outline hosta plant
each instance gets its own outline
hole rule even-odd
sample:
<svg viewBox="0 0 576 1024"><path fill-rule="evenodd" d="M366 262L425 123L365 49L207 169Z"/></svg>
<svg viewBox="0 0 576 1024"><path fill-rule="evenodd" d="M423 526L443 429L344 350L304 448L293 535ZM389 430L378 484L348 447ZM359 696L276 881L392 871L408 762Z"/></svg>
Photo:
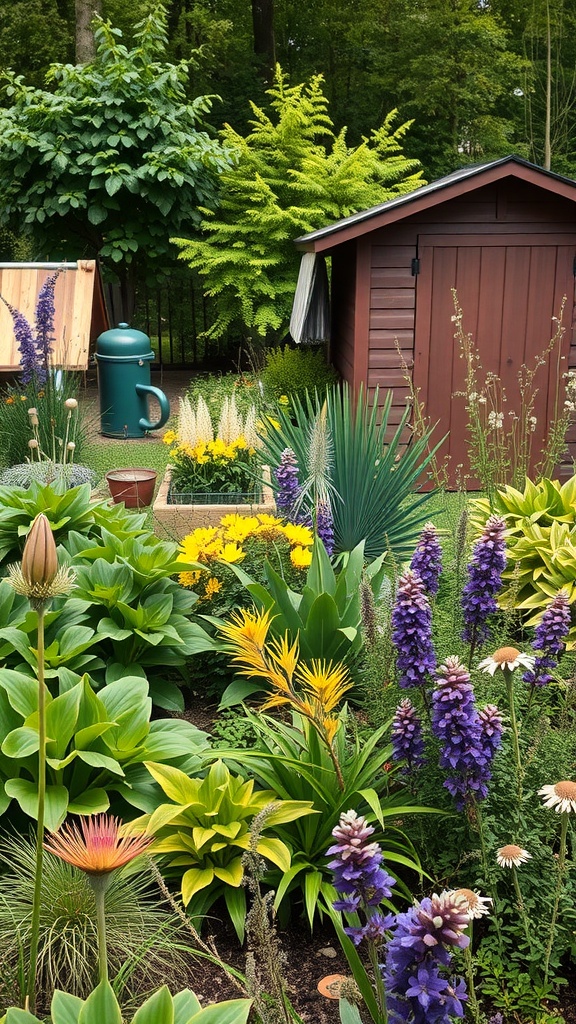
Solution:
<svg viewBox="0 0 576 1024"><path fill-rule="evenodd" d="M346 556L339 569L335 571L320 539L316 537L311 563L301 592L294 591L268 562L264 568L266 585L255 582L239 567L234 568L259 611L269 612L271 636L280 637L287 635L291 644L298 638L300 659L308 664L315 660L351 662L362 645L360 584L363 578L368 581L377 600L384 575L384 553L365 567L363 541ZM243 679L234 681L225 692L221 706L230 705L263 688L264 684ZM221 641L215 640L214 649L229 651L229 646ZM209 619L216 626L220 625L217 619Z"/></svg>
<svg viewBox="0 0 576 1024"><path fill-rule="evenodd" d="M246 910L246 894L242 885L244 874L242 853L250 847L250 825L254 817L272 802L276 805L265 821L264 831L313 813L309 800L281 800L273 790L255 791L255 784L233 775L222 761L217 761L210 768L205 778L189 778L184 772L166 765L147 763L148 770L170 802L159 804L153 812L136 819L134 826L156 837L154 852L160 856L166 855L167 870L179 876L183 903L193 915L204 915L219 896L224 895L228 910L239 938L243 939ZM280 839L259 834L257 852L284 872L290 869L290 850Z"/></svg>
<svg viewBox="0 0 576 1024"><path fill-rule="evenodd" d="M202 1008L196 996L189 990L185 989L173 996L166 985L147 999L130 1019L130 1024L246 1024L252 1003L250 999L228 1000ZM51 1024L128 1024L112 988L108 981L101 981L86 1000L57 989L53 996L50 1011ZM11 1007L0 1020L0 1024L42 1024L41 1020L26 1010Z"/></svg>
<svg viewBox="0 0 576 1024"><path fill-rule="evenodd" d="M68 813L85 815L106 811L112 801L123 800L145 811L154 797L149 775L142 768L143 761L170 762L191 770L198 767L198 755L207 747L207 736L188 723L174 719L150 720L151 706L146 679L130 676L111 683L95 694L87 675L78 680L74 673L60 670L59 694L55 697L45 688L47 741L46 825L50 830L57 829ZM37 817L38 729L38 680L28 675L8 669L0 669L0 813L15 799L26 816Z"/></svg>

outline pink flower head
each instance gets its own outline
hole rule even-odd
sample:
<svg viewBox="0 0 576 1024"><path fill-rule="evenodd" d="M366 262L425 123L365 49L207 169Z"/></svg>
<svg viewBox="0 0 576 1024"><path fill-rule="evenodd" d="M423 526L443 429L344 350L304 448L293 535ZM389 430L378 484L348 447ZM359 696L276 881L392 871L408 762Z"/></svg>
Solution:
<svg viewBox="0 0 576 1024"><path fill-rule="evenodd" d="M131 835L123 830L120 820L107 814L100 814L81 819L79 828L77 824L65 824L58 832L52 833L48 841L43 844L46 850L91 875L102 875L107 874L125 865L145 851L153 843L153 838L143 835Z"/></svg>

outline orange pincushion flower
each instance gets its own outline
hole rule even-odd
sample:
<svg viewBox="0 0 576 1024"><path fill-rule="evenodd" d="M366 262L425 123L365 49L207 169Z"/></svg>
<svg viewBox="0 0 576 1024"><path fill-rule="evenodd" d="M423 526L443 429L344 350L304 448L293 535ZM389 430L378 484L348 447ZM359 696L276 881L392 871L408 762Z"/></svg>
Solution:
<svg viewBox="0 0 576 1024"><path fill-rule="evenodd" d="M48 841L43 844L46 850L91 875L105 875L123 866L144 852L154 842L152 837L124 833L119 819L106 814L100 814L81 819L80 825L70 824L63 826L58 832L52 833Z"/></svg>

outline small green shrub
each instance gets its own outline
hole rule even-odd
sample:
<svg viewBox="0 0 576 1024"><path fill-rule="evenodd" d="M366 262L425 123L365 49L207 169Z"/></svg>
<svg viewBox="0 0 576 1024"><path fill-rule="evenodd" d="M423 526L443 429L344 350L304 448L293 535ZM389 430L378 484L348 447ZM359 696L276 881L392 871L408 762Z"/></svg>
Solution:
<svg viewBox="0 0 576 1024"><path fill-rule="evenodd" d="M323 392L326 387L337 382L338 374L326 361L323 349L304 347L294 348L286 346L269 350L266 357L266 364L261 375L265 398L275 402L283 396L304 398L307 390L313 393L314 389Z"/></svg>
<svg viewBox="0 0 576 1024"><path fill-rule="evenodd" d="M68 489L87 483L92 487L96 484L97 476L95 471L84 465L77 463L55 463L48 460L40 462L28 462L11 466L0 473L0 486L28 488L33 481L44 485L54 482L63 482Z"/></svg>

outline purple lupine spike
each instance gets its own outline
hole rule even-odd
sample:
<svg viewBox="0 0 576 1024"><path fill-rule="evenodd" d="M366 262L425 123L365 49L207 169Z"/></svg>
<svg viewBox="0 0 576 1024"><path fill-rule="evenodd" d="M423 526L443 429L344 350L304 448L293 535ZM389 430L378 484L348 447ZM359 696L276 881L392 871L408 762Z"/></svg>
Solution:
<svg viewBox="0 0 576 1024"><path fill-rule="evenodd" d="M488 520L481 536L474 546L471 560L468 566L468 580L463 591L461 601L465 625L462 636L464 640L471 643L473 647L479 646L488 638L490 631L486 621L497 609L496 595L502 586L502 574L506 565L506 553L504 536L506 525L503 517L491 516Z"/></svg>
<svg viewBox="0 0 576 1024"><path fill-rule="evenodd" d="M551 670L556 669L560 656L565 648L565 642L571 626L571 613L567 591L561 590L555 596L543 613L540 623L536 627L532 648L541 653L536 656L533 669L523 674L523 680L532 686L544 687L552 680Z"/></svg>
<svg viewBox="0 0 576 1024"><path fill-rule="evenodd" d="M38 376L39 367L35 341L32 329L26 317L11 305L6 303L13 319L15 336L20 354L21 377L22 383L28 384L33 377Z"/></svg>
<svg viewBox="0 0 576 1024"><path fill-rule="evenodd" d="M376 907L385 899L390 899L395 881L381 866L383 858L382 852L377 842L367 842L374 831L363 816L359 816L353 809L340 815L339 825L331 832L336 841L327 851L327 856L334 856L328 865L334 875L334 888L345 898L334 903L334 909L353 912L360 908Z"/></svg>
<svg viewBox="0 0 576 1024"><path fill-rule="evenodd" d="M276 497L276 505L279 513L290 517L300 495L299 472L296 455L292 449L286 447L281 454L279 466L275 469L274 473L278 486Z"/></svg>
<svg viewBox="0 0 576 1024"><path fill-rule="evenodd" d="M501 746L503 725L501 713L495 705L488 704L477 713L481 724L481 741L491 761L497 751Z"/></svg>
<svg viewBox="0 0 576 1024"><path fill-rule="evenodd" d="M404 771L409 775L424 764L424 743L422 735L422 727L420 719L409 699L405 697L398 706L393 721L391 734L392 746L392 757L394 761L405 761Z"/></svg>
<svg viewBox="0 0 576 1024"><path fill-rule="evenodd" d="M475 707L474 692L469 672L457 657L451 657L439 668L437 683L432 698L431 730L441 743L440 766L449 772L444 785L454 799L458 810L462 810L476 801L485 799L488 793L487 784L491 777L491 764L498 745L496 735L501 728L501 720L496 709L491 705L487 714L484 708L484 718L479 715Z"/></svg>
<svg viewBox="0 0 576 1024"><path fill-rule="evenodd" d="M410 563L410 568L419 575L424 585L426 592L431 595L436 595L439 588L439 580L442 568L442 549L438 539L438 531L431 522L425 524Z"/></svg>
<svg viewBox="0 0 576 1024"><path fill-rule="evenodd" d="M52 344L55 340L54 326L55 314L54 292L59 272L54 273L44 283L40 290L35 312L36 347L38 358L38 375L39 383L44 383L48 372L49 358L53 351Z"/></svg>
<svg viewBox="0 0 576 1024"><path fill-rule="evenodd" d="M330 503L326 500L319 499L316 506L316 532L318 536L322 541L328 555L331 556L334 550L334 535L332 511L331 512Z"/></svg>
<svg viewBox="0 0 576 1024"><path fill-rule="evenodd" d="M424 591L423 583L417 574L409 569L399 578L397 594L392 614L392 639L397 651L397 667L400 674L398 682L401 688L424 687L436 667L436 660L432 640L432 617L430 603Z"/></svg>
<svg viewBox="0 0 576 1024"><path fill-rule="evenodd" d="M436 894L417 903L406 912L397 915L392 936L387 942L384 978L387 997L388 1018L391 1024L406 1022L413 1024L448 1024L453 1016L464 1017L463 1002L467 999L465 983L462 979L450 976L452 948L466 949L470 940L464 933L469 923L466 897L453 891Z"/></svg>

